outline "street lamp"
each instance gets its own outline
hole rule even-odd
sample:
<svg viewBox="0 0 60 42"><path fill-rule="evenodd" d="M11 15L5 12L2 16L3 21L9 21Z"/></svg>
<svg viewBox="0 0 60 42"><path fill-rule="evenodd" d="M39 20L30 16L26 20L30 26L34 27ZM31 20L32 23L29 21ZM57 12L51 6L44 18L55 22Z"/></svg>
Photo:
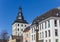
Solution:
<svg viewBox="0 0 60 42"><path fill-rule="evenodd" d="M38 33L39 29L38 26L38 22L39 21L35 22L34 23L36 27L35 29L36 33L36 42L38 42Z"/></svg>

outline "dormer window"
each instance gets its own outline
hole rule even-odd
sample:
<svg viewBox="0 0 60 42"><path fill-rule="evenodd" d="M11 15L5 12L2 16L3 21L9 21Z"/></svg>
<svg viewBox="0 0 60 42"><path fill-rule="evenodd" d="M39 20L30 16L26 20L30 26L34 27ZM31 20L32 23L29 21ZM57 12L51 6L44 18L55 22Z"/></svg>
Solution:
<svg viewBox="0 0 60 42"><path fill-rule="evenodd" d="M44 17L41 18L44 19Z"/></svg>
<svg viewBox="0 0 60 42"><path fill-rule="evenodd" d="M56 16L60 15L58 14L57 12Z"/></svg>

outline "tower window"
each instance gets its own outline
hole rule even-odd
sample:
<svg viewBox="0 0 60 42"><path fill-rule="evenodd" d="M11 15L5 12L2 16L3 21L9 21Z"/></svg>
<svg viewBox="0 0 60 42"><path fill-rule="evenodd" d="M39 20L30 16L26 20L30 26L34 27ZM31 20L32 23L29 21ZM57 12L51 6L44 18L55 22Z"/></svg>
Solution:
<svg viewBox="0 0 60 42"><path fill-rule="evenodd" d="M19 27L19 24L18 25Z"/></svg>
<svg viewBox="0 0 60 42"><path fill-rule="evenodd" d="M26 28L26 25L25 26Z"/></svg>
<svg viewBox="0 0 60 42"><path fill-rule="evenodd" d="M21 26L23 27L23 23Z"/></svg>
<svg viewBox="0 0 60 42"><path fill-rule="evenodd" d="M19 32L19 27L18 30Z"/></svg>

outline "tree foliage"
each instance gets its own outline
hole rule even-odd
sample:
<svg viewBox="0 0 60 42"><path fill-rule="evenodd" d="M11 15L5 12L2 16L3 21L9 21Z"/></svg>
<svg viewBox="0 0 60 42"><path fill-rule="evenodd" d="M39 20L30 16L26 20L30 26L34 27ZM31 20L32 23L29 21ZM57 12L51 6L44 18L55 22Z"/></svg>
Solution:
<svg viewBox="0 0 60 42"><path fill-rule="evenodd" d="M2 31L1 32L0 39L4 40L8 40L9 36L8 37L8 32L4 30Z"/></svg>

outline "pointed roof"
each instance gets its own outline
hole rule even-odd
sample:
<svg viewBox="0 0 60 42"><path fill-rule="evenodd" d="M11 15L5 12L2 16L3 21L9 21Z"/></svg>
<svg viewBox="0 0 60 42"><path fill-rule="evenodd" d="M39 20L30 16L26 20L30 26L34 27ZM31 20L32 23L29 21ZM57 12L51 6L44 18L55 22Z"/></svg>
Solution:
<svg viewBox="0 0 60 42"><path fill-rule="evenodd" d="M60 7L59 8L54 8L54 9L49 10L49 11L37 17L33 20L32 25L34 24L34 22L36 22L36 21L41 22L42 20L44 20L50 17L60 17ZM39 21L38 21L39 20Z"/></svg>
<svg viewBox="0 0 60 42"><path fill-rule="evenodd" d="M23 8L19 7L18 14L17 18L15 19L24 20L23 13L22 14L22 9Z"/></svg>
<svg viewBox="0 0 60 42"><path fill-rule="evenodd" d="M13 24L17 22L18 23L24 23L28 24L29 23L25 20L24 19L22 11L22 7L20 5L18 12L18 14L15 21L14 20Z"/></svg>

